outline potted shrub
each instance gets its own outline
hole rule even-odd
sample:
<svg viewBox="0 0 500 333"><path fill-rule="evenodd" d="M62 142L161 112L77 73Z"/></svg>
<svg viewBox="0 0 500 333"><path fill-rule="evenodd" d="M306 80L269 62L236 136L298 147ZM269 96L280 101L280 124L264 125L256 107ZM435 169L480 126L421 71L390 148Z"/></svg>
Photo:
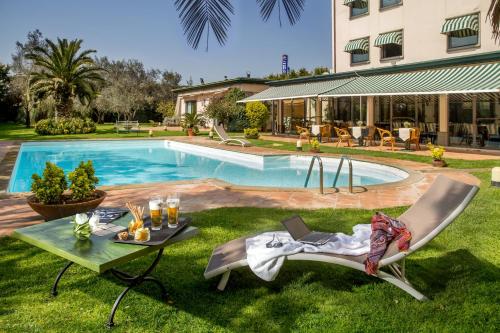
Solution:
<svg viewBox="0 0 500 333"><path fill-rule="evenodd" d="M244 130L244 134L245 138L250 139L258 139L259 137L259 135L258 128L245 128Z"/></svg>
<svg viewBox="0 0 500 333"><path fill-rule="evenodd" d="M433 159L433 166L438 167L444 167L447 165L444 159L443 158L445 151L444 147L440 146L436 146L429 142L427 145L431 153L431 155Z"/></svg>
<svg viewBox="0 0 500 333"><path fill-rule="evenodd" d="M94 189L99 180L95 176L92 161L83 162L83 160L74 171L69 173L68 177L71 183L68 190L68 184L64 172L61 168L50 162L46 162L46 166L42 176L35 174L32 175L32 183L31 190L34 194L29 196L27 201L31 208L38 213L43 216L46 221L73 215L79 213L83 213L97 207L104 199L107 194L103 191Z"/></svg>
<svg viewBox="0 0 500 333"><path fill-rule="evenodd" d="M311 140L311 146L310 151L314 153L320 153L320 145L319 141L315 138Z"/></svg>
<svg viewBox="0 0 500 333"><path fill-rule="evenodd" d="M197 134L199 131L198 127L201 121L200 116L196 113L186 113L183 120L181 125L185 132L191 137Z"/></svg>

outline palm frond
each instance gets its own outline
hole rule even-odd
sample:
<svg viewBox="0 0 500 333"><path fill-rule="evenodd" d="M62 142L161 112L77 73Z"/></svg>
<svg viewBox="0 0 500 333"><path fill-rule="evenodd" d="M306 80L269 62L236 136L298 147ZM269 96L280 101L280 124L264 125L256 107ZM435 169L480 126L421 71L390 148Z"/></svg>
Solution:
<svg viewBox="0 0 500 333"><path fill-rule="evenodd" d="M489 18L492 28L493 32L493 36L496 43L500 38L500 0L491 0L491 3L487 14L487 18Z"/></svg>
<svg viewBox="0 0 500 333"><path fill-rule="evenodd" d="M304 9L305 0L257 0L257 3L260 7L260 13L264 21L268 21L272 13L277 6L278 8L278 18L281 27L281 6L283 6L289 22L292 26L293 25L298 22L302 13Z"/></svg>
<svg viewBox="0 0 500 333"><path fill-rule="evenodd" d="M231 24L230 15L234 14L234 9L229 0L175 0L176 9L179 13L179 17L189 45L195 49L197 49L204 32L206 29L207 39L206 49L208 50L209 32L212 30L219 44L224 45L227 39L227 31Z"/></svg>

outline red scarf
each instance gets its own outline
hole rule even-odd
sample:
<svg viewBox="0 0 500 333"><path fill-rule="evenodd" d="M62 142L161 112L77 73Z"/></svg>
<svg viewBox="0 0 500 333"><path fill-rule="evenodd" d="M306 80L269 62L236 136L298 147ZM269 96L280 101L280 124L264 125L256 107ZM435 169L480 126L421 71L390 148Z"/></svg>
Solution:
<svg viewBox="0 0 500 333"><path fill-rule="evenodd" d="M409 247L411 238L412 238L411 233L402 222L399 221L388 216L381 212L377 212L371 219L371 226L372 232L370 238L370 251L365 262L365 272L370 275L376 275L378 268L378 263L385 253L388 246L393 240L397 240L399 251L407 251Z"/></svg>

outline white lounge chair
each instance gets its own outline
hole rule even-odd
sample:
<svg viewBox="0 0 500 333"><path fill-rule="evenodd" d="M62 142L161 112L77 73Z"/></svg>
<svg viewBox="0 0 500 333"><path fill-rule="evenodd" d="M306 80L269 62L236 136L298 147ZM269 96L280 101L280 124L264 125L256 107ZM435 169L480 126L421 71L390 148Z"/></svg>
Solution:
<svg viewBox="0 0 500 333"><path fill-rule="evenodd" d="M218 136L220 137L221 141L219 144L228 144L232 142L233 142L237 143L243 147L247 147L252 146L250 142L246 140L241 138L231 137L227 134L223 127L219 125L214 125L214 129Z"/></svg>
<svg viewBox="0 0 500 333"><path fill-rule="evenodd" d="M400 216L399 220L406 224L412 235L410 246L408 252L399 252L397 248L397 242L391 242L384 256L379 262L379 270L376 276L394 285L408 293L419 301L428 299L413 287L405 276L405 257L427 244L450 224L467 206L478 191L478 187L459 182L440 175L422 197L416 203ZM214 250L204 273L206 279L221 275L222 276L217 288L222 291L227 284L231 270L247 266L246 253L246 236L232 241L218 247ZM289 260L317 261L340 265L356 269L364 272L365 268L364 261L368 255L354 256L341 255L322 253L299 253L285 257ZM384 267L390 268L387 272L382 271Z"/></svg>

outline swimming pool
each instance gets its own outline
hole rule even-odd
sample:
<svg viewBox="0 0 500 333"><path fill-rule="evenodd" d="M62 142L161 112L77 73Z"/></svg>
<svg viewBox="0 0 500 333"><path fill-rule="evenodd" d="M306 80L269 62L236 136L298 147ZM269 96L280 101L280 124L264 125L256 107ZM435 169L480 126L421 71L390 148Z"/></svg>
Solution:
<svg viewBox="0 0 500 333"><path fill-rule="evenodd" d="M101 185L117 185L215 178L237 185L288 188L303 188L311 157L293 155L261 156L224 150L165 140L127 140L113 141L79 141L23 143L19 152L9 185L8 192L30 192L31 177L33 173L42 173L46 161L54 162L67 173L72 170L83 160L92 160ZM399 181L408 177L408 173L395 167L353 160L353 185L374 185ZM324 186L331 186L340 159L330 158L322 158L324 167ZM347 186L349 172L345 163L339 179L338 186ZM319 170L315 166L308 187L318 187Z"/></svg>

